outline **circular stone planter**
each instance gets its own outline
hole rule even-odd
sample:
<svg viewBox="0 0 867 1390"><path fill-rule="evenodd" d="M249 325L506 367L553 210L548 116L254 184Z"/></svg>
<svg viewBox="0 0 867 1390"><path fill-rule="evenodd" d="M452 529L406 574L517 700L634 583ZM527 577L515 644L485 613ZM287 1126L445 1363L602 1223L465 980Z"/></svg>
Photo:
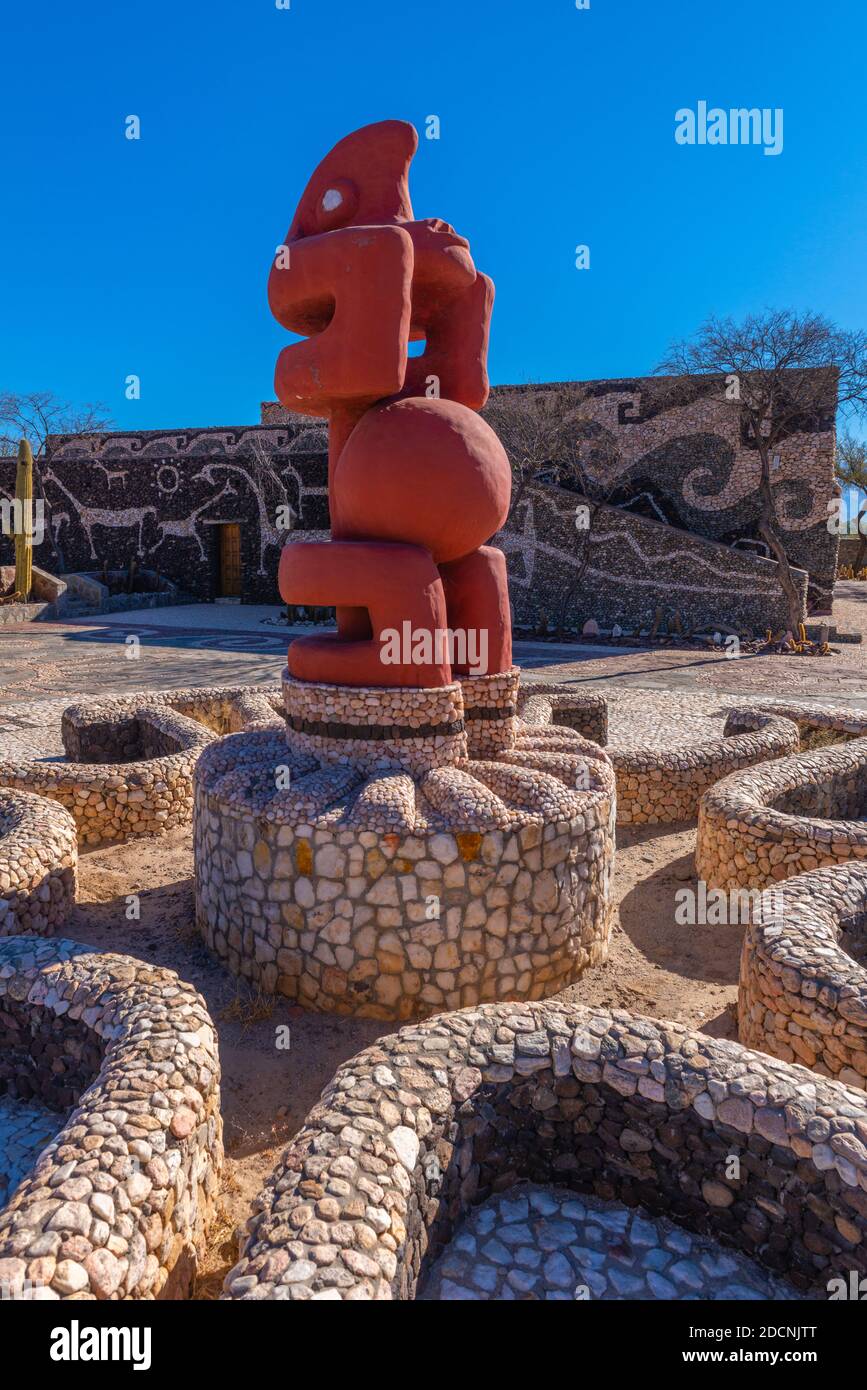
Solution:
<svg viewBox="0 0 867 1390"><path fill-rule="evenodd" d="M742 949L738 1013L740 1041L788 1061L797 1061L849 1085L867 1087L867 969L844 948L850 942L863 961L867 918L867 864L852 863L818 870L791 879L780 887L764 893L751 912Z"/></svg>
<svg viewBox="0 0 867 1390"><path fill-rule="evenodd" d="M862 818L867 810L867 739L861 738L840 745L823 747L733 774L710 788L701 800L696 851L697 874L711 889L762 888L817 868L867 856L867 824Z"/></svg>
<svg viewBox="0 0 867 1390"><path fill-rule="evenodd" d="M617 824L674 824L696 819L701 796L708 787L735 770L798 751L799 733L792 720L769 708L728 722L723 736L700 745L643 749L606 747L617 777ZM574 687L536 683L530 684L518 708L527 723L539 726L568 725L602 745L607 744L607 705L603 696L576 692Z"/></svg>
<svg viewBox="0 0 867 1390"><path fill-rule="evenodd" d="M0 937L22 934L38 936L51 935L63 926L75 903L77 883L77 838L74 820L64 808L45 798L0 787Z"/></svg>
<svg viewBox="0 0 867 1390"><path fill-rule="evenodd" d="M442 1015L381 1040L340 1067L262 1191L223 1296L229 1299L413 1299L470 1208L521 1183L557 1185L662 1216L745 1255L807 1296L828 1297L829 1280L867 1272L867 1100L862 1092L825 1081L809 1071L674 1025L550 1000L539 1004L503 1004Z"/></svg>
<svg viewBox="0 0 867 1390"><path fill-rule="evenodd" d="M0 761L0 785L39 793L64 805L75 818L80 842L87 845L162 834L175 826L189 822L192 814L192 771L201 750L218 734L283 723L279 715L279 687L226 687L146 693L82 702L67 708L62 715L62 735L66 758L55 761L39 758Z"/></svg>
<svg viewBox="0 0 867 1390"><path fill-rule="evenodd" d="M78 708L64 712L66 761L33 760L23 764L0 763L0 784L33 791L63 804L75 818L80 843L90 845L161 833L190 820L192 805L192 771L199 753L214 737L202 725L167 708L143 705L113 720L104 705L96 718L92 707L84 710L81 728L77 728Z"/></svg>
<svg viewBox="0 0 867 1390"><path fill-rule="evenodd" d="M54 1137L35 1159L0 1215L0 1291L13 1297L76 1298L135 1298L182 1297L189 1290L217 1196L222 1160L219 1076L215 1031L201 997L173 973L125 956L96 954L69 941L40 942L20 937L0 941L0 1106L14 1124L18 1106L55 1113Z"/></svg>
<svg viewBox="0 0 867 1390"><path fill-rule="evenodd" d="M224 739L204 750L197 767L194 824L197 920L208 946L232 971L316 1010L398 1020L503 997L540 998L558 991L607 955L611 918L609 882L613 855L614 777L604 752L573 731L519 730L514 746L491 757L410 771L382 756L382 740L368 740L363 759L321 761L325 739L358 738L358 714L310 747L306 732L252 731ZM428 740L427 757L437 757L440 745Z"/></svg>

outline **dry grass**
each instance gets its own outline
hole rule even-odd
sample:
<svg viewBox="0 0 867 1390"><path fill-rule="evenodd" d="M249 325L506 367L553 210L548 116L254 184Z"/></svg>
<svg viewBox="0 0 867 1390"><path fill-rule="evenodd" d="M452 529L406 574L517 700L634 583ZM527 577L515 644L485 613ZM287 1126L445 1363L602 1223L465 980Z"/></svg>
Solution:
<svg viewBox="0 0 867 1390"><path fill-rule="evenodd" d="M269 1020L273 1015L275 1004L274 996L263 993L260 987L254 990L239 982L236 987L235 997L219 1012L219 1019L224 1022L238 1023L244 1036L258 1023Z"/></svg>

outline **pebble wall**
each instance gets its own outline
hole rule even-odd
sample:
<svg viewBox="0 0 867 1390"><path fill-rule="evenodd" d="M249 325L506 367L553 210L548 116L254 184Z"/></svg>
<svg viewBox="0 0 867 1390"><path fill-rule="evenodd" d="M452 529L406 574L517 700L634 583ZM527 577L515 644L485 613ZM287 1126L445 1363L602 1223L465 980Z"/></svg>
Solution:
<svg viewBox="0 0 867 1390"><path fill-rule="evenodd" d="M766 892L752 908L742 949L738 1011L740 1041L788 1061L801 1062L817 1072L855 1086L867 1087L867 938L867 863L852 863L816 870L790 879L772 893Z"/></svg>
<svg viewBox="0 0 867 1390"><path fill-rule="evenodd" d="M736 731L727 727L724 736L699 745L644 749L611 747L607 749L617 776L617 824L659 824L682 823L696 818L701 797L706 788L735 770L794 752L799 748L798 729L775 708L767 708L742 719ZM602 745L607 743L607 706L603 695L579 693L574 687L536 682L523 685L518 709L525 720L537 724L569 725Z"/></svg>
<svg viewBox="0 0 867 1390"><path fill-rule="evenodd" d="M732 774L708 789L701 800L696 852L696 873L711 889L762 888L819 867L867 857L867 738L858 738L848 742L815 749Z"/></svg>
<svg viewBox="0 0 867 1390"><path fill-rule="evenodd" d="M0 1092L25 1103L35 1098L57 1114L57 1133L0 1213L0 1291L5 1296L75 1299L177 1298L188 1294L215 1206L223 1162L216 1030L200 996L173 973L127 956L99 954L68 941L41 942L18 936L0 942Z"/></svg>
<svg viewBox="0 0 867 1390"><path fill-rule="evenodd" d="M824 1080L809 1071L669 1023L554 1001L535 1004L500 1004L446 1014L387 1036L340 1067L256 1200L238 1261L225 1283L225 1299L332 1300L410 1299L469 1208L521 1182L556 1184L667 1215L690 1231L708 1234L784 1277L805 1296L828 1297L829 1279L867 1272L867 1107L863 1092Z"/></svg>
<svg viewBox="0 0 867 1390"><path fill-rule="evenodd" d="M217 734L260 724L283 724L274 706L280 704L276 686L269 695L255 687L229 687L212 689L167 691L84 701L63 711L62 733L66 759L54 761L42 758L0 760L0 785L36 792L65 806L77 822L79 842L88 845L158 834L190 820L192 813L192 770L199 753Z"/></svg>
<svg viewBox="0 0 867 1390"><path fill-rule="evenodd" d="M78 855L76 827L72 816L61 806L45 798L0 787L0 937L22 934L38 936L51 935L63 926L75 903Z"/></svg>

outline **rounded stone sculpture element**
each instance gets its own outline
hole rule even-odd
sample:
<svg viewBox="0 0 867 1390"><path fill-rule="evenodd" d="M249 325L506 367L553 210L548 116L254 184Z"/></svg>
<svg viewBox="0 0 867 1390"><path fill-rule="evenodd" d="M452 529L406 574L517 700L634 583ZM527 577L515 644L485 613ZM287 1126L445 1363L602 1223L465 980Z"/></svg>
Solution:
<svg viewBox="0 0 867 1390"><path fill-rule="evenodd" d="M197 766L194 823L197 919L207 944L234 972L310 1008L397 1021L479 1001L511 997L538 998L557 992L607 955L611 921L610 890L615 805L613 772L603 751L571 730L559 730L558 746L529 726L513 746L486 760L469 759L412 773L392 760L345 760L333 748L328 760L275 731L252 732L225 738L204 751ZM375 740L368 745L372 755L385 746Z"/></svg>
<svg viewBox="0 0 867 1390"><path fill-rule="evenodd" d="M712 889L763 888L817 868L867 856L867 739L859 738L840 745L822 747L732 774L714 785L703 796L700 807L696 853L697 874Z"/></svg>
<svg viewBox="0 0 867 1390"><path fill-rule="evenodd" d="M752 907L742 949L738 1011L740 1041L788 1061L800 1062L820 1073L850 1085L867 1088L867 970L864 965L867 921L867 863L848 863L796 876L775 889L764 891Z"/></svg>
<svg viewBox="0 0 867 1390"><path fill-rule="evenodd" d="M51 935L64 925L75 903L78 859L76 826L72 816L62 807L46 798L0 787L0 937L24 934L39 936Z"/></svg>
<svg viewBox="0 0 867 1390"><path fill-rule="evenodd" d="M341 1066L276 1166L249 1220L238 1261L223 1286L225 1299L412 1300L469 1209L524 1182L558 1185L657 1213L748 1256L810 1297L827 1298L836 1280L867 1274L867 1102L863 1092L823 1080L806 1070L669 1023L549 1000L543 1003L501 1004L443 1014L382 1039Z"/></svg>
<svg viewBox="0 0 867 1390"><path fill-rule="evenodd" d="M404 398L369 409L354 428L342 452L335 471L334 484L339 494L344 538L409 542L426 548L437 565L458 560L477 549L501 528L508 515L512 473L506 452L493 430L477 413L456 402L424 398Z"/></svg>
<svg viewBox="0 0 867 1390"><path fill-rule="evenodd" d="M0 1083L7 1103L37 1104L57 1116L55 1137L40 1153L0 1214L0 1292L13 1298L140 1299L183 1297L189 1291L215 1208L223 1157L219 1091L219 1067L215 1030L201 997L173 973L127 956L102 954L68 941L43 942L19 937L0 941Z"/></svg>

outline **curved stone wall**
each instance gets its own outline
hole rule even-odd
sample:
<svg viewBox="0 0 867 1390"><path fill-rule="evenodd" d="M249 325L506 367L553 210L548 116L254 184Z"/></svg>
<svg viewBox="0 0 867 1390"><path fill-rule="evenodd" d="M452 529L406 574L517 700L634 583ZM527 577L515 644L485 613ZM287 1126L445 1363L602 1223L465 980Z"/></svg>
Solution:
<svg viewBox="0 0 867 1390"><path fill-rule="evenodd" d="M131 726L140 708L173 712L201 725L217 736L242 730L255 722L282 722L280 686L274 683L266 686L237 686L176 689L81 701L65 710L62 717L63 746L68 757L76 761L93 761L102 763L118 761L136 747L136 732Z"/></svg>
<svg viewBox="0 0 867 1390"><path fill-rule="evenodd" d="M194 825L197 919L205 941L232 971L316 1010L398 1020L503 997L540 998L558 991L607 955L611 921L610 890L615 802L613 773L603 751L571 730L563 730L565 749L529 738L492 761L469 760L414 776L394 765L373 770L342 762L326 764L275 729L235 735L205 749L197 765Z"/></svg>
<svg viewBox="0 0 867 1390"><path fill-rule="evenodd" d="M788 1061L797 1061L849 1085L867 1087L867 969L844 948L848 940L864 961L867 923L867 863L852 863L818 870L794 878L772 891L766 891L751 912L741 954L738 1014L740 1041Z"/></svg>
<svg viewBox="0 0 867 1390"><path fill-rule="evenodd" d="M192 770L199 753L217 735L252 727L285 726L281 715L279 685L269 687L239 686L143 693L83 701L64 710L61 727L66 759L0 760L0 786L20 788L59 802L75 817L80 843L88 845L162 833L177 825L188 823L192 814Z"/></svg>
<svg viewBox="0 0 867 1390"><path fill-rule="evenodd" d="M604 696L568 685L533 681L521 681L517 693L517 710L519 718L527 725L540 726L556 726L557 731L565 727L574 730L602 747L608 742L608 705Z"/></svg>
<svg viewBox="0 0 867 1390"><path fill-rule="evenodd" d="M754 714L750 720L742 720L738 733L727 722L723 737L702 745L645 750L611 748L611 757L617 776L619 824L663 824L680 823L697 819L702 794L711 786L737 769L751 767L796 751L799 746L798 730L790 720L768 712Z"/></svg>
<svg viewBox="0 0 867 1390"><path fill-rule="evenodd" d="M68 760L54 762L35 759L23 764L0 763L0 785L16 787L56 800L70 811L76 822L80 842L87 845L163 833L174 826L188 822L192 812L192 772L198 754L214 737L200 724L165 707L143 704L113 720L110 701L100 702L98 720L94 720L94 707L85 709L85 721L71 742L83 755L100 759L92 762ZM74 729L78 711L66 710L64 732Z"/></svg>
<svg viewBox="0 0 867 1390"><path fill-rule="evenodd" d="M77 883L77 836L74 820L64 808L45 798L0 787L0 937L22 934L38 936L51 935L63 926L75 902Z"/></svg>
<svg viewBox="0 0 867 1390"><path fill-rule="evenodd" d="M762 888L820 867L867 856L867 739L858 738L848 743L819 748L735 773L710 788L701 800L696 851L697 874L711 889Z"/></svg>
<svg viewBox="0 0 867 1390"><path fill-rule="evenodd" d="M57 1133L0 1213L0 1287L11 1296L89 1299L181 1297L190 1289L218 1192L222 1155L218 1054L214 1027L200 996L173 973L126 956L98 954L68 941L40 942L20 937L0 941L0 1092L23 1103L35 1098L57 1115Z"/></svg>
<svg viewBox="0 0 867 1390"><path fill-rule="evenodd" d="M736 723L728 721L723 737L699 745L646 749L607 747L617 777L617 824L674 824L696 819L702 794L710 785L737 769L750 766L799 750L799 734L792 721L773 707L741 713ZM604 746L608 739L608 704L602 695L582 692L571 686L533 682L522 684L518 708L527 725L560 733L560 726L567 725Z"/></svg>
<svg viewBox="0 0 867 1390"><path fill-rule="evenodd" d="M548 1000L545 1004L503 1004L447 1014L388 1036L341 1066L283 1156L259 1199L223 1296L229 1299L410 1299L469 1207L522 1181L554 1183L667 1215L689 1230L709 1234L781 1274L807 1296L828 1297L828 1280L867 1272L867 1102L862 1092L820 1079L812 1072L672 1024Z"/></svg>

